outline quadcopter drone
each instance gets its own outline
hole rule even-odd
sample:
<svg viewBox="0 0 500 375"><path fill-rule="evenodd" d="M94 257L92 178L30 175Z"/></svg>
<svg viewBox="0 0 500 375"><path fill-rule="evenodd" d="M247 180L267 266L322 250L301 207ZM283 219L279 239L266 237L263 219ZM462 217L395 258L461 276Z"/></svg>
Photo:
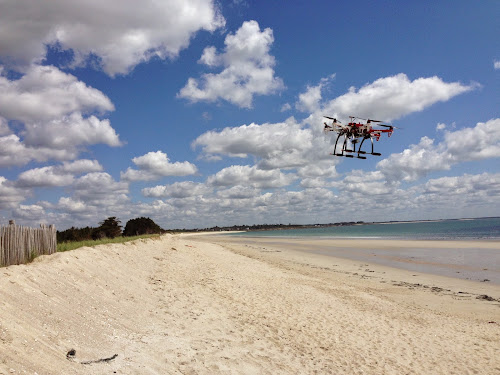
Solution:
<svg viewBox="0 0 500 375"><path fill-rule="evenodd" d="M372 123L380 123L381 121L350 116L350 122L346 125L341 124L336 118L325 116L324 117L333 121L331 125L329 125L325 122L324 131L334 131L338 133L335 143L334 152L330 155L339 156L344 156L352 159L357 152L357 158L366 159L365 154L380 156L381 154L374 151L374 138L378 141L383 133L387 133L388 137L390 137L396 127L385 124L377 124L374 126L383 127L383 129L378 129L373 127ZM368 153L361 150L363 144L366 139L370 139L371 143L371 152ZM337 152L337 144L341 136L344 138L340 153ZM356 120L363 120L367 122L363 123Z"/></svg>

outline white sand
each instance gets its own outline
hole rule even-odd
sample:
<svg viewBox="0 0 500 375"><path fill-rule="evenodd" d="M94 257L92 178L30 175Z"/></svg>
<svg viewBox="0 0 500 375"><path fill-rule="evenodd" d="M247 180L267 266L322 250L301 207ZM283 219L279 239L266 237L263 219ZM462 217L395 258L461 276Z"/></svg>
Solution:
<svg viewBox="0 0 500 375"><path fill-rule="evenodd" d="M500 370L500 292L499 286L427 275L413 276L408 272L345 260L242 243L231 243L218 237L168 235L159 240L138 241L122 245L106 245L42 257L31 264L0 269L0 374L320 374L499 374ZM106 362L84 364L80 362L110 358L116 354L116 358ZM76 351L75 359L69 361L65 355L71 348ZM480 294L491 296L495 301L478 300Z"/></svg>

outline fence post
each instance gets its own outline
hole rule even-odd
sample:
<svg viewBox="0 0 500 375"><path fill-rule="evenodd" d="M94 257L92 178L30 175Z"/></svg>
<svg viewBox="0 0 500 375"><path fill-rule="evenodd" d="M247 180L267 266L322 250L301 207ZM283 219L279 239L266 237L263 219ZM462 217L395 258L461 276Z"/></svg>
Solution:
<svg viewBox="0 0 500 375"><path fill-rule="evenodd" d="M14 220L9 220L9 226L0 226L0 266L6 266L25 263L34 256L46 254L51 254L57 252L57 232L54 225L47 226L46 224L41 224L39 229L35 228L25 227L16 225Z"/></svg>

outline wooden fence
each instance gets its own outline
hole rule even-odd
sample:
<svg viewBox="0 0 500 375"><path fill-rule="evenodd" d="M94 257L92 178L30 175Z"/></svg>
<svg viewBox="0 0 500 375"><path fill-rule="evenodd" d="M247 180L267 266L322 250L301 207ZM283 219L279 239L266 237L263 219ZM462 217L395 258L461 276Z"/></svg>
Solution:
<svg viewBox="0 0 500 375"><path fill-rule="evenodd" d="M28 262L40 255L56 253L57 248L56 229L54 225L47 226L41 223L40 228L33 228L15 225L12 219L8 226L0 226L0 266L7 266L15 264L23 264Z"/></svg>

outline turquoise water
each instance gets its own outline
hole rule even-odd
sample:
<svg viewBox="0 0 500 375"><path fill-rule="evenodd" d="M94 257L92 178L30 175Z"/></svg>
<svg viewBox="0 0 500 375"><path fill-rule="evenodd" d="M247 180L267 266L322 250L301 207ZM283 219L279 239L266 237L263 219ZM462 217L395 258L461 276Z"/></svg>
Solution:
<svg viewBox="0 0 500 375"><path fill-rule="evenodd" d="M500 217L498 218L464 219L458 220L446 220L431 222L412 222L406 223L372 224L345 226L282 230L255 231L233 234L230 235L240 235L256 237L291 237L356 238L376 238L401 239L457 240L476 239L483 239L500 240Z"/></svg>

